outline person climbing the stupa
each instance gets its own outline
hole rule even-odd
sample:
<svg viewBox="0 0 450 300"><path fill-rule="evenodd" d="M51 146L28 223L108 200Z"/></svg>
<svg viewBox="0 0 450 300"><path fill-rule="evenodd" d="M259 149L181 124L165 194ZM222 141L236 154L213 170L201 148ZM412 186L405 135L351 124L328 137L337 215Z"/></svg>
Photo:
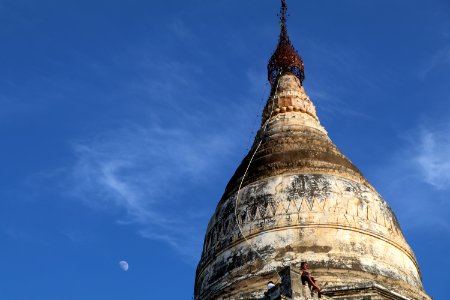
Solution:
<svg viewBox="0 0 450 300"><path fill-rule="evenodd" d="M308 271L309 267L307 262L301 262L301 272L302 270L301 279L302 285L306 285L306 283L307 283L312 292L317 291L319 299L321 296L321 289L317 280L314 279Z"/></svg>

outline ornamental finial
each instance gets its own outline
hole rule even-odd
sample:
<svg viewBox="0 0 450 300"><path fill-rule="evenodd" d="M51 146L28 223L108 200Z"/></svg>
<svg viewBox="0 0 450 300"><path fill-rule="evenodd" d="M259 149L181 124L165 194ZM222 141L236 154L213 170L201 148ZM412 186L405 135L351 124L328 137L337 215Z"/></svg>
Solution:
<svg viewBox="0 0 450 300"><path fill-rule="evenodd" d="M281 74L288 72L293 73L300 81L302 83L304 79L304 68L303 61L291 43L287 31L287 5L286 0L281 0L280 19L280 34L278 44L276 49L269 61L268 68L268 78L272 86Z"/></svg>
<svg viewBox="0 0 450 300"><path fill-rule="evenodd" d="M286 0L281 0L280 18L280 22L281 30L280 38L288 38L286 22L287 22L287 5Z"/></svg>

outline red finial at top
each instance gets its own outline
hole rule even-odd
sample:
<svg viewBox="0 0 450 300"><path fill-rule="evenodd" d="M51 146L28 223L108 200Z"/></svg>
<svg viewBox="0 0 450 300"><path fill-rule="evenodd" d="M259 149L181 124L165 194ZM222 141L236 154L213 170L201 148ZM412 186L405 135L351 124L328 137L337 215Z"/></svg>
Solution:
<svg viewBox="0 0 450 300"><path fill-rule="evenodd" d="M292 73L297 76L301 83L303 82L304 78L304 68L303 61L291 43L288 35L286 23L287 19L287 7L286 0L281 0L280 19L280 32L278 44L276 49L269 61L268 66L268 78L271 84L273 85L281 74L288 72Z"/></svg>

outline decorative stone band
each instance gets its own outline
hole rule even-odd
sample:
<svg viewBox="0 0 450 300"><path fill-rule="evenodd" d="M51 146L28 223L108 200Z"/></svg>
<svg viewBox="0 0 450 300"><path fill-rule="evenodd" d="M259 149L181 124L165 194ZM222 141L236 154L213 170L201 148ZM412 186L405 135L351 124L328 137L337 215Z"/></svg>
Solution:
<svg viewBox="0 0 450 300"><path fill-rule="evenodd" d="M264 111L263 123L268 119L270 115L273 117L280 113L291 112L299 112L307 114L313 118L318 121L315 108L311 101L302 88L300 91L296 90L290 90L278 93L272 97L273 100L268 100L268 105ZM270 101L274 101L272 109L272 102Z"/></svg>
<svg viewBox="0 0 450 300"><path fill-rule="evenodd" d="M255 234L266 230L280 228L287 226L306 226L327 225L358 229L391 241L406 252L413 260L414 257L402 234L395 216L390 208L380 195L365 186L350 180L329 175L307 174L278 176L257 182L241 189L237 210L238 214L237 219L244 231L244 235ZM224 203L217 210L209 224L204 246L204 255L213 250L219 250L225 246L223 243L227 237L234 241L241 240L235 221L234 208L236 201L236 193Z"/></svg>
<svg viewBox="0 0 450 300"><path fill-rule="evenodd" d="M295 75L287 73L280 78L277 85L274 88L273 93L267 102L263 112L262 125L266 122L269 117L273 117L280 113L291 112L295 112L304 113L310 116L319 123L318 118L316 114L316 110L312 102L309 98L299 80Z"/></svg>
<svg viewBox="0 0 450 300"><path fill-rule="evenodd" d="M323 252L334 252L328 259L345 256L366 257L365 261L358 262L362 268L390 276L416 287L421 287L420 277L416 260L412 251L405 241L393 212L379 194L365 185L346 179L330 175L306 174L272 176L247 186L241 190L237 210L237 219L243 230L242 234L248 239L261 241L255 247L271 261L280 263L284 258L279 249L292 245L294 261L304 258L304 251ZM206 288L212 284L215 279L221 278L219 257L223 257L225 252L240 253L235 249L243 247L249 249L238 229L234 213L236 198L235 193L218 207L209 224L204 244L203 254L197 270L197 280ZM267 240L262 237L271 235L291 241L283 246L274 241ZM227 273L236 268L240 269L240 264L234 259L227 263ZM253 259L258 261L258 254L248 250ZM321 256L324 264L332 264L325 256ZM340 234L336 237L324 237L324 234ZM292 232L303 232L299 235L292 237ZM397 261L391 262L392 257L396 257ZM336 268L346 268L344 264ZM377 247L373 244L383 245Z"/></svg>
<svg viewBox="0 0 450 300"><path fill-rule="evenodd" d="M392 290L392 289L379 284L373 283L361 283L348 286L339 286L327 289L327 293L334 298L341 299L345 297L345 299L354 300L365 299L365 296L369 299L375 295L378 297L384 297L381 299L392 300L411 300L411 299L399 293ZM416 295L424 300L429 299L423 292L422 295Z"/></svg>

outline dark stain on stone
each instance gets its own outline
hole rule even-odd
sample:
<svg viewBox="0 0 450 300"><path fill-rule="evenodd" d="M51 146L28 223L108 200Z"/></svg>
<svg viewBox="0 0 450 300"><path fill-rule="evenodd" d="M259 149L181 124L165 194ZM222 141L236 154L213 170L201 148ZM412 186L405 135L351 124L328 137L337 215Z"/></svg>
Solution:
<svg viewBox="0 0 450 300"><path fill-rule="evenodd" d="M331 189L329 181L325 179L323 175L298 175L294 177L294 178L290 186L286 189L287 195L287 199L290 200L303 198L310 202L315 198L318 199L323 199L328 198L331 193Z"/></svg>

